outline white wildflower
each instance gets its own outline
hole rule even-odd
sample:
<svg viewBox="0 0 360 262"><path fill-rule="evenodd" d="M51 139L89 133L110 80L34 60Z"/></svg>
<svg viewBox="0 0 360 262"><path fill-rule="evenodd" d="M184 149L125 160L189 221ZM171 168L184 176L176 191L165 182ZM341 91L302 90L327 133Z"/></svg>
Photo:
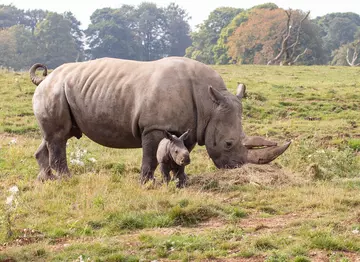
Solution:
<svg viewBox="0 0 360 262"><path fill-rule="evenodd" d="M93 163L97 162L97 160L96 159L92 157L93 158L89 158L88 160Z"/></svg>
<svg viewBox="0 0 360 262"><path fill-rule="evenodd" d="M13 207L15 203L16 206L16 196L19 191L19 188L15 185L16 186L12 186L9 190L10 194L7 198L5 203L6 203L7 206L12 207Z"/></svg>
<svg viewBox="0 0 360 262"><path fill-rule="evenodd" d="M14 200L14 195L11 195L7 197L6 201L6 205L11 206L12 206L12 204Z"/></svg>
<svg viewBox="0 0 360 262"><path fill-rule="evenodd" d="M74 165L84 166L84 162L78 159L70 159L70 163Z"/></svg>
<svg viewBox="0 0 360 262"><path fill-rule="evenodd" d="M360 230L359 232L359 229L356 229L352 230L352 233L355 234L359 234Z"/></svg>
<svg viewBox="0 0 360 262"><path fill-rule="evenodd" d="M9 145L15 145L17 142L16 138L13 138L9 143Z"/></svg>
<svg viewBox="0 0 360 262"><path fill-rule="evenodd" d="M9 190L12 195L17 194L15 193L19 192L19 188L15 185L16 186L12 186Z"/></svg>
<svg viewBox="0 0 360 262"><path fill-rule="evenodd" d="M87 152L87 150L83 150L79 149L75 152L75 157L78 159L82 158Z"/></svg>

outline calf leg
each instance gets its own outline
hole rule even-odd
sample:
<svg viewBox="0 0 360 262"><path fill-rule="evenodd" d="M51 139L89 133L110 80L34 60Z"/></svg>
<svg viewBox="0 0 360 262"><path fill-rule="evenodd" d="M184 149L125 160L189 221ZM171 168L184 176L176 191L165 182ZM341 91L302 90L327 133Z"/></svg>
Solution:
<svg viewBox="0 0 360 262"><path fill-rule="evenodd" d="M156 157L157 148L159 143L164 137L164 135L162 131L153 131L146 134L142 136L142 144L143 154L142 158L141 175L141 183L144 184L150 180L154 180L154 172L158 164Z"/></svg>
<svg viewBox="0 0 360 262"><path fill-rule="evenodd" d="M163 179L166 183L167 184L169 183L171 178L170 173L170 168L168 167L169 166L162 163L160 163L160 170L162 174L163 178Z"/></svg>
<svg viewBox="0 0 360 262"><path fill-rule="evenodd" d="M40 168L40 171L38 176L37 179L41 181L49 180L53 180L57 178L52 174L49 161L49 153L47 145L45 140L42 140L42 142L39 147L35 154L35 157L37 161Z"/></svg>
<svg viewBox="0 0 360 262"><path fill-rule="evenodd" d="M185 167L181 166L177 166L177 167L173 169L175 179L178 179L176 186L179 188L181 188L185 187L187 180L187 176L185 172Z"/></svg>

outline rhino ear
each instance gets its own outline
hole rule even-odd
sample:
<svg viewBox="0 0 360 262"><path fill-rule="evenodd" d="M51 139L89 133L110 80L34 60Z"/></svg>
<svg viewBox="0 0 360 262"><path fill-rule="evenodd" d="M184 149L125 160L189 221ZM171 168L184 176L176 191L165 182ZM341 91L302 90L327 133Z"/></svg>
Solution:
<svg viewBox="0 0 360 262"><path fill-rule="evenodd" d="M214 103L218 104L218 105L225 102L225 98L219 91L215 89L210 85L209 84L208 91L210 95L210 97Z"/></svg>
<svg viewBox="0 0 360 262"><path fill-rule="evenodd" d="M246 92L245 94L246 88L245 84L239 83L238 81L238 84L236 96L241 100L241 99L246 97Z"/></svg>

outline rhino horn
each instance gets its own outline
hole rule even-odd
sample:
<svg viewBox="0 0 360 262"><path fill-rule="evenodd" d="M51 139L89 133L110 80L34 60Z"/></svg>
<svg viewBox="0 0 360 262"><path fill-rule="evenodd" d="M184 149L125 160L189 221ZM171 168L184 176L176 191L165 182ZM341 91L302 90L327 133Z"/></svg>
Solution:
<svg viewBox="0 0 360 262"><path fill-rule="evenodd" d="M266 164L272 161L282 154L289 146L292 143L290 142L287 143L281 146L274 146L262 148L254 149L249 149L248 152L247 157L247 161L248 163L259 164Z"/></svg>
<svg viewBox="0 0 360 262"><path fill-rule="evenodd" d="M255 147L272 146L277 146L277 143L272 141L267 140L262 137L258 136L248 136L250 137L245 137L243 140L243 144L246 148L250 149Z"/></svg>
<svg viewBox="0 0 360 262"><path fill-rule="evenodd" d="M241 100L241 99L246 97L246 88L245 84L239 83L238 81L238 84L236 96Z"/></svg>
<svg viewBox="0 0 360 262"><path fill-rule="evenodd" d="M45 65L38 63L36 63L31 67L29 71L30 71L30 76L31 80L34 84L38 86L44 79L47 75L47 67ZM37 77L35 73L38 68L42 68L44 69L43 74L44 78Z"/></svg>

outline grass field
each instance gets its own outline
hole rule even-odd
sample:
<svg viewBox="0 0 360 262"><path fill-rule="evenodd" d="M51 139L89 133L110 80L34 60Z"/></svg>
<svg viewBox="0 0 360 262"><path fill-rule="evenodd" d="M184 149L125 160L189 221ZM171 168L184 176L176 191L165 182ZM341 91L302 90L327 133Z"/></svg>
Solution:
<svg viewBox="0 0 360 262"><path fill-rule="evenodd" d="M86 138L69 140L67 149L72 179L42 183L36 181L38 167L33 155L40 142L40 133L32 112L31 101L35 86L30 82L28 73L0 71L0 261L248 261L360 261L360 69L344 67L213 66L224 79L233 94L239 81L246 83L248 97L244 101L244 128L247 134L265 136L281 143L292 139L292 145L284 154L269 165L247 165L242 168L228 171L216 170L203 147L196 147L191 154L192 163L188 167L189 187L179 190L173 185L140 186L138 182L142 150L118 150L102 147Z"/></svg>

